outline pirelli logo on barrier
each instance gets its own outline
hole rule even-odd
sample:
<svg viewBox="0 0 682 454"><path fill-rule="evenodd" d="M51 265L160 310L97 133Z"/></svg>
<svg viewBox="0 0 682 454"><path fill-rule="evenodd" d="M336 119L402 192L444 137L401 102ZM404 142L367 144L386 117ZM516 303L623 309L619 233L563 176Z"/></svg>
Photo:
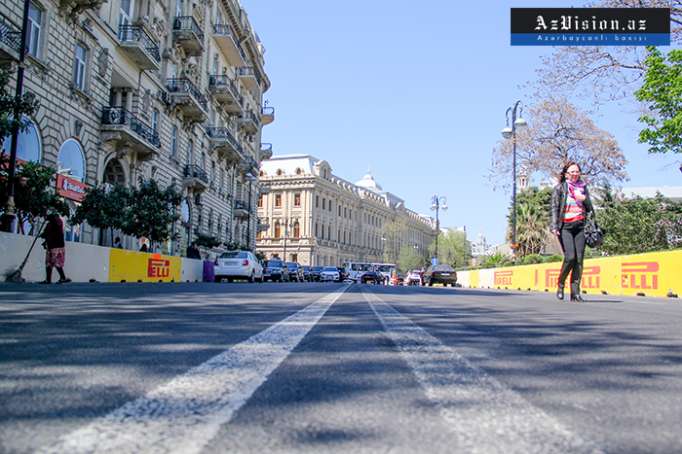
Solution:
<svg viewBox="0 0 682 454"><path fill-rule="evenodd" d="M584 266L581 282L581 289L601 289L601 266ZM560 273L560 268L545 269L545 288L552 288L557 287Z"/></svg>
<svg viewBox="0 0 682 454"><path fill-rule="evenodd" d="M512 285L513 270L506 270L504 271L495 271L494 276L494 285L498 286L507 285Z"/></svg>
<svg viewBox="0 0 682 454"><path fill-rule="evenodd" d="M148 259L147 270L147 278L168 278L171 273L171 265L170 260L161 258L155 255Z"/></svg>
<svg viewBox="0 0 682 454"><path fill-rule="evenodd" d="M642 289L657 290L659 281L659 262L624 262L621 266L621 284L622 288L635 289Z"/></svg>

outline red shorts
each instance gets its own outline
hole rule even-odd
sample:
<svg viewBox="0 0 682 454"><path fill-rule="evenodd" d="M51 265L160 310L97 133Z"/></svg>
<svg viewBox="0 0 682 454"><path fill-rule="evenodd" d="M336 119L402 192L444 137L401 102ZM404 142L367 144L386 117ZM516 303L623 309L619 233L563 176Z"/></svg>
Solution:
<svg viewBox="0 0 682 454"><path fill-rule="evenodd" d="M46 260L45 262L46 266L63 268L65 260L65 248L55 248L53 249L48 249L46 252Z"/></svg>

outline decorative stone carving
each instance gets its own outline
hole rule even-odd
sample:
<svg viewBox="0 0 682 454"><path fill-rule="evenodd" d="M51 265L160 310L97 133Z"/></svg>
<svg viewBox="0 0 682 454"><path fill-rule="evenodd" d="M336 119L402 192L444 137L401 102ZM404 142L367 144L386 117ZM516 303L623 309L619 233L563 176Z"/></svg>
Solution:
<svg viewBox="0 0 682 454"><path fill-rule="evenodd" d="M143 92L141 99L142 111L143 112L149 112L151 108L151 90L147 89Z"/></svg>
<svg viewBox="0 0 682 454"><path fill-rule="evenodd" d="M99 9L101 5L106 1L104 0L59 0L59 10L61 11L75 21L80 13L87 10L92 9Z"/></svg>
<svg viewBox="0 0 682 454"><path fill-rule="evenodd" d="M102 77L106 77L109 67L109 50L106 48L101 48L99 53L97 57L97 66L98 74Z"/></svg>

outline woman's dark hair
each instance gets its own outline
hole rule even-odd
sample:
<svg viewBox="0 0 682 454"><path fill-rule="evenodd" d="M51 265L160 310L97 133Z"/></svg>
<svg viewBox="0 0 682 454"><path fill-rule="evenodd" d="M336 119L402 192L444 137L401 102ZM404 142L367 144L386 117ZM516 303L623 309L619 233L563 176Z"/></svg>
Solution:
<svg viewBox="0 0 682 454"><path fill-rule="evenodd" d="M573 166L574 165L578 167L580 171L582 171L580 166L577 162L573 161L568 161L563 167L559 175L559 182L563 184L566 180L566 173L569 167Z"/></svg>

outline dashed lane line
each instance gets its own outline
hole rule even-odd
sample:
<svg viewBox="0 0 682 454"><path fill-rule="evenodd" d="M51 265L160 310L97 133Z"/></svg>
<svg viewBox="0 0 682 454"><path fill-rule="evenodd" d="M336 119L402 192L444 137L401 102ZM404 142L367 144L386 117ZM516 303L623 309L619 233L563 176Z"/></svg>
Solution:
<svg viewBox="0 0 682 454"><path fill-rule="evenodd" d="M83 427L63 436L54 444L41 448L37 452L43 454L66 453L72 454L89 453L199 453L218 432L222 425L228 423L236 412L268 378L346 290L346 286L323 297L292 315L146 394Z"/></svg>
<svg viewBox="0 0 682 454"><path fill-rule="evenodd" d="M454 348L447 346L392 307L375 294L363 291L364 297L380 321L385 330L413 371L428 398L440 410L442 415L450 424L455 441L452 452L485 453L601 453L598 447L575 434L555 419L523 398L520 394L507 387L470 362Z"/></svg>

